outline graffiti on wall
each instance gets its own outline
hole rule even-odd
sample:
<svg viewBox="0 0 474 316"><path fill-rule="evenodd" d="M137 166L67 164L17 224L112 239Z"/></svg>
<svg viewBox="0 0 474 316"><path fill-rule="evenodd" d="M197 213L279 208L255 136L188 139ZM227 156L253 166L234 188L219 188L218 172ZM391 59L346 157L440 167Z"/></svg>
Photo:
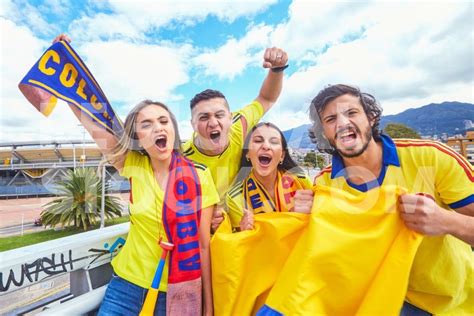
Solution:
<svg viewBox="0 0 474 316"><path fill-rule="evenodd" d="M125 243L125 238L119 237L111 244L105 243L103 249L91 248L87 250L87 255L80 257L74 258L74 248L61 253L54 253L26 262L20 264L10 268L5 271L0 271L0 293L4 292L30 284L42 281L46 278L71 271L82 268L88 269L94 263L102 259L106 262L110 261L114 257Z"/></svg>

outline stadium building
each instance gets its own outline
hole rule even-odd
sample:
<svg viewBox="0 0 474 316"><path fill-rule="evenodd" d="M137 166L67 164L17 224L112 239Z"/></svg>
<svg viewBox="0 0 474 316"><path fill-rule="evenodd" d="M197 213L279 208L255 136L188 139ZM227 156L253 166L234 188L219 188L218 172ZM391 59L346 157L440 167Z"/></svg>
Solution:
<svg viewBox="0 0 474 316"><path fill-rule="evenodd" d="M97 146L93 142L77 141L32 142L0 143L0 198L38 197L55 195L55 183L66 175L66 170L85 167L91 167L98 168L103 157ZM112 192L129 191L129 184L124 178L120 177L117 171L111 165L106 165L106 179L112 187Z"/></svg>

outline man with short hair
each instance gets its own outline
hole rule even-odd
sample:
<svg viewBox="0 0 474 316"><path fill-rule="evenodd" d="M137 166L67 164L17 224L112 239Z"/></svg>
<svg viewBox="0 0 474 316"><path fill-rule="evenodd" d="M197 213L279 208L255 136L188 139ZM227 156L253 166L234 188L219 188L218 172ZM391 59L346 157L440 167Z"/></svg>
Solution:
<svg viewBox="0 0 474 316"><path fill-rule="evenodd" d="M471 164L449 147L435 141L403 139L394 140L379 132L378 128L382 110L375 98L355 87L339 84L326 87L311 101L310 116L313 123L311 130L312 137L317 143L318 149L333 154L332 164L321 171L315 179L315 184L339 188L359 196L370 190L383 186L394 185L406 188L409 193L400 196L398 212L407 227L425 236L415 257L411 271L406 301L401 311L401 315L420 315L443 314L470 315L474 313L474 256L470 245L474 245L474 172ZM310 212L313 199L311 191L299 191L296 195L295 207L301 212Z"/></svg>
<svg viewBox="0 0 474 316"><path fill-rule="evenodd" d="M265 49L263 67L270 69L255 100L235 113L231 113L229 106L225 97L220 91L208 89L197 94L190 102L192 116L191 121L194 132L192 139L183 145L184 155L196 162L205 164L210 170L220 196L222 205L225 194L232 183L240 168L240 160L245 137L249 131L273 105L277 100L282 89L283 73L287 66L288 57L285 51L275 47ZM217 227L222 220L222 207L216 210L213 222L213 230Z"/></svg>

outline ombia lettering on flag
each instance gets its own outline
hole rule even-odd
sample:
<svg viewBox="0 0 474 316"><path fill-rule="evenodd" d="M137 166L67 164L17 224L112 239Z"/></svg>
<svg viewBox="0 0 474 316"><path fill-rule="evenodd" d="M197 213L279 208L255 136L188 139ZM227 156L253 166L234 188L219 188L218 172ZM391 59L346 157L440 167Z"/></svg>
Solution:
<svg viewBox="0 0 474 316"><path fill-rule="evenodd" d="M101 88L87 67L70 45L65 41L61 41L54 44L49 48L45 52L22 80L19 85L19 89L32 104L42 113L47 116L51 113L56 105L58 98L80 109L81 113L90 117L94 122L117 136L121 135L123 128L123 124L113 110Z"/></svg>
<svg viewBox="0 0 474 316"><path fill-rule="evenodd" d="M217 231L211 242L213 278L213 288L216 314L223 315L245 314L270 315L398 315L405 299L411 267L422 236L408 229L400 218L396 208L398 196L405 191L398 187L387 187L371 190L365 194L356 196L336 188L316 186L313 208L307 220L299 223L288 213L269 213L255 216L255 229L251 232L229 233L228 229L223 232Z"/></svg>

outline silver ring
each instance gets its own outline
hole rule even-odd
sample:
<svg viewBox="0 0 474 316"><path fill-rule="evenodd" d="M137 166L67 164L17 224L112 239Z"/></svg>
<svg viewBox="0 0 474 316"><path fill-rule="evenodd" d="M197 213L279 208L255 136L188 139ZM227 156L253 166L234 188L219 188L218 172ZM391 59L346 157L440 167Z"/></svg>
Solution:
<svg viewBox="0 0 474 316"><path fill-rule="evenodd" d="M276 55L276 58L282 58L282 55Z"/></svg>

